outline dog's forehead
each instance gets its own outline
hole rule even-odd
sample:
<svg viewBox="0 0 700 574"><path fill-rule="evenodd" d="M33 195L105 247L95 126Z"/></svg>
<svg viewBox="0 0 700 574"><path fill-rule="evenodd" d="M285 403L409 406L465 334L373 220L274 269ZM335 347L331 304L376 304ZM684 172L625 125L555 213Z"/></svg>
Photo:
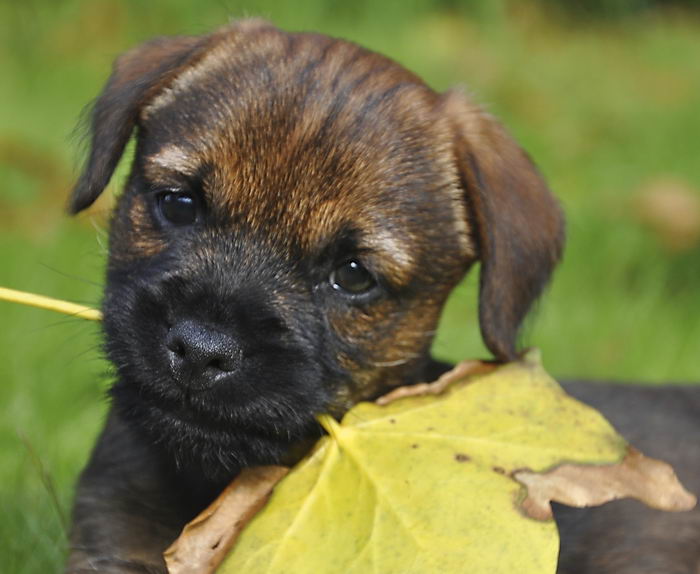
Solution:
<svg viewBox="0 0 700 574"><path fill-rule="evenodd" d="M203 59L180 76L142 111L146 171L152 178L167 177L170 171L188 176L205 174L207 200L254 228L265 227L268 235L277 231L305 246L312 246L341 227L357 225L399 254L398 244L411 238L398 239L407 224L420 225L425 216L439 221L451 218L456 229L465 225L457 207L460 193L449 143L449 129L435 112L436 96L421 80L392 61L347 42L310 34L287 34L271 27L252 30L235 30L218 42ZM434 197L441 193L453 198L456 205ZM466 240L466 228L457 231ZM425 211L447 210L443 215Z"/></svg>

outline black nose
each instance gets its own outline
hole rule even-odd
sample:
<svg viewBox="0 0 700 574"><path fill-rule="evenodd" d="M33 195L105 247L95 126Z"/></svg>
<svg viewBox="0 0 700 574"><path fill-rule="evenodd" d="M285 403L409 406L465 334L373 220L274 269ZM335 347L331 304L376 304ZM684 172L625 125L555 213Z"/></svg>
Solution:
<svg viewBox="0 0 700 574"><path fill-rule="evenodd" d="M174 325L168 332L165 343L170 363L171 372L178 383L193 389L205 389L220 381L238 368L241 356L241 350L234 337L212 326L190 320L184 320Z"/></svg>

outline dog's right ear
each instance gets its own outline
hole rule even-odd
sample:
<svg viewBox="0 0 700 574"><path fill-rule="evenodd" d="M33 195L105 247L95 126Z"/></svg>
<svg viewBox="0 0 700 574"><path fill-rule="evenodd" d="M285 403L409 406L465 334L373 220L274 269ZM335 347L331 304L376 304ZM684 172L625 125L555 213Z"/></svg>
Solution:
<svg viewBox="0 0 700 574"><path fill-rule="evenodd" d="M68 212L75 214L88 207L94 202L107 185L132 134L142 107L185 69L197 62L208 50L212 36L174 36L154 39L120 56L114 64L112 73L102 92L94 104L90 118L91 139L89 155L82 173L69 199Z"/></svg>
<svg viewBox="0 0 700 574"><path fill-rule="evenodd" d="M561 256L564 242L564 218L558 203L529 157L494 118L473 104L461 92L453 91L443 96L442 105L453 127L457 161L471 223L471 231L481 264L479 304L479 318L483 341L496 358L502 362L518 359L517 336L523 319L544 288Z"/></svg>

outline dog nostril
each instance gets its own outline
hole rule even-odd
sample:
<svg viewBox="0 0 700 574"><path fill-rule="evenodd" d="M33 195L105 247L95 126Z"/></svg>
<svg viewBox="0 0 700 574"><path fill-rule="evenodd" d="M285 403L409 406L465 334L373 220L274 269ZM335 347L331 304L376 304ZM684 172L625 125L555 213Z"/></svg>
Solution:
<svg viewBox="0 0 700 574"><path fill-rule="evenodd" d="M232 368L227 368L227 367L222 360L217 358L213 360L207 365L207 369L211 369L213 371L229 372L233 370Z"/></svg>
<svg viewBox="0 0 700 574"><path fill-rule="evenodd" d="M180 358L184 358L186 354L186 348L181 338L174 336L170 333L166 341L166 346L169 350Z"/></svg>

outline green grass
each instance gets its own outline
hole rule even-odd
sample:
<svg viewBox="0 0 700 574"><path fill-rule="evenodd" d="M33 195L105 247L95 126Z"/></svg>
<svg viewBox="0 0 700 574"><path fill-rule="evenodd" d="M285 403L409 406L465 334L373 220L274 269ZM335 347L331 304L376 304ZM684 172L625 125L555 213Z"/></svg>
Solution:
<svg viewBox="0 0 700 574"><path fill-rule="evenodd" d="M61 210L76 171L78 148L69 136L84 104L98 92L114 55L155 34L203 32L240 15L263 15L291 29L313 29L352 39L398 59L440 89L463 82L508 126L538 162L567 209L569 239L565 260L523 339L542 348L546 365L553 374L659 382L700 380L700 246L672 253L635 217L634 198L646 183L668 174L700 189L700 20L697 13L646 12L616 18L579 21L532 3L469 2L412 1L335 3L318 0L301 3L220 1L212 2L109 0L27 0L0 4L0 62L4 75L0 102L0 284L93 304L99 301L103 259L101 244L109 201L102 201L91 214L69 221ZM0 517L0 556L3 571L17 573L58 571L65 547L60 515L69 512L72 485L88 454L104 412L109 366L99 358L97 325L0 302ZM447 309L435 349L438 355L452 359L485 355L475 319L477 278L474 273L456 292ZM44 471L56 488L59 510L42 475Z"/></svg>

